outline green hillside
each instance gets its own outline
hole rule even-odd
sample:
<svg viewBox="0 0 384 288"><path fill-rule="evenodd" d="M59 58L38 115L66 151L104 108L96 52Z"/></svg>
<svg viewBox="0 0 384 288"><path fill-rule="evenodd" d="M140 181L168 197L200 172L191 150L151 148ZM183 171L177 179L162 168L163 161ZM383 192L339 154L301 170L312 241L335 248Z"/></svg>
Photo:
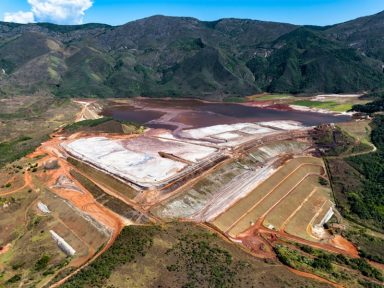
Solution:
<svg viewBox="0 0 384 288"><path fill-rule="evenodd" d="M0 22L0 95L27 94L44 91L62 97L120 97L149 96L194 97L222 99L228 97L249 95L260 91L299 93L342 93L378 90L384 88L383 53L384 13L378 14L329 27L297 26L289 24L236 19L223 19L211 22L200 21L195 18L155 16L131 22L121 26L94 24L63 26L45 23L24 25Z"/></svg>

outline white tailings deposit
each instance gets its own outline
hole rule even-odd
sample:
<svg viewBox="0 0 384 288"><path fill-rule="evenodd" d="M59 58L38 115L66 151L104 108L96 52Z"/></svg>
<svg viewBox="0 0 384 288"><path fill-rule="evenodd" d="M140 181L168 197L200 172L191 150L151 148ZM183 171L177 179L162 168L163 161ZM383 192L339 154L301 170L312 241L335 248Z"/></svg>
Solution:
<svg viewBox="0 0 384 288"><path fill-rule="evenodd" d="M224 185L217 185L211 193L203 190L198 191L194 189L189 190L189 192L166 203L155 210L155 214L159 217L167 219L171 219L184 218L199 222L210 221L222 213L241 198L244 197L271 175L276 169L273 164L275 159L270 159L264 166L264 167L253 170L244 170Z"/></svg>
<svg viewBox="0 0 384 288"><path fill-rule="evenodd" d="M251 192L262 182L272 175L276 169L273 165L274 161L269 161L271 162L265 164L265 166L255 171L249 171L233 179L228 185L224 186L220 192L218 193L207 203L205 208L194 215L191 218L196 221L201 222L208 222L213 221L216 217L222 213L239 200L247 195Z"/></svg>
<svg viewBox="0 0 384 288"><path fill-rule="evenodd" d="M104 137L94 137L78 139L72 142L63 144L63 147L71 154L76 157L122 178L136 183L144 187L149 187L175 175L187 166L185 163L161 157L158 152L164 152L186 160L192 162L197 162L215 153L217 149L209 147L163 139L142 136L134 139L111 139Z"/></svg>
<svg viewBox="0 0 384 288"><path fill-rule="evenodd" d="M302 153L307 149L309 148L309 145L306 143L297 142L293 141L284 141L263 146L259 148L255 151L250 154L250 156L254 159L259 162L263 162L269 159L277 156L283 154L291 154L298 155Z"/></svg>
<svg viewBox="0 0 384 288"><path fill-rule="evenodd" d="M51 213L51 212L47 206L47 204L46 206L43 202L39 201L37 205L38 209L45 214L47 214Z"/></svg>
<svg viewBox="0 0 384 288"><path fill-rule="evenodd" d="M184 130L173 134L160 130L158 134L150 131L145 135L128 139L122 139L102 137L90 137L64 142L62 145L69 154L108 173L144 188L163 187L175 180L184 173L194 172L221 156L226 155L231 149L254 140L258 140L266 136L277 134L287 131L296 130L304 128L299 122L291 121L272 121L256 123L240 123L228 125L218 125L201 128Z"/></svg>
<svg viewBox="0 0 384 288"><path fill-rule="evenodd" d="M280 131L288 131L301 129L305 127L301 123L294 121L268 121L270 122L247 123L240 123L228 125L218 125L200 128L184 130L177 135L183 139L211 142L217 144L220 148L221 146L228 147L234 147L243 144L251 139L260 138L267 135L271 135L279 132ZM163 137L166 138L170 135L164 135Z"/></svg>

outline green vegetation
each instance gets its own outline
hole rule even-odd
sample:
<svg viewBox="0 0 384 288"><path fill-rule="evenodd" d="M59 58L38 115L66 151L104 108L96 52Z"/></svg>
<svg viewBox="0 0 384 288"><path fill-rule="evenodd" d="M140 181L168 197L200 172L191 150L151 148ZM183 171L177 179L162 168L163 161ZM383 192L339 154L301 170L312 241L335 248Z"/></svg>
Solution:
<svg viewBox="0 0 384 288"><path fill-rule="evenodd" d="M384 111L384 95L382 98L366 104L362 105L353 105L353 106L351 110L364 113L371 114L377 112Z"/></svg>
<svg viewBox="0 0 384 288"><path fill-rule="evenodd" d="M40 271L46 269L51 258L49 255L45 254L43 254L40 259L36 262L35 266L35 270ZM36 225L35 223L34 225Z"/></svg>
<svg viewBox="0 0 384 288"><path fill-rule="evenodd" d="M329 184L327 180L325 178L319 177L318 181L320 185L325 186L327 186Z"/></svg>
<svg viewBox="0 0 384 288"><path fill-rule="evenodd" d="M32 152L40 145L42 141L47 140L48 136L38 139L33 139L29 137L24 136L12 141L0 143L0 167L4 166L7 163L13 162L27 155Z"/></svg>
<svg viewBox="0 0 384 288"><path fill-rule="evenodd" d="M331 125L325 125L316 129L312 134L312 137L324 156L339 156L348 155L352 154L372 150L371 146L367 144L357 140L352 136L338 126L334 127Z"/></svg>
<svg viewBox="0 0 384 288"><path fill-rule="evenodd" d="M252 96L252 99L258 101L256 100L263 101L274 100L283 99L287 99L294 98L294 96L289 94L266 94L268 95L256 96Z"/></svg>
<svg viewBox="0 0 384 288"><path fill-rule="evenodd" d="M17 274L15 275L6 281L7 284L11 284L19 282L21 279L21 275L19 274Z"/></svg>
<svg viewBox="0 0 384 288"><path fill-rule="evenodd" d="M368 85L374 87L383 86L383 77L380 70L372 71L366 65L370 66L362 56L358 54L355 50L335 42L326 37L322 31L310 29L309 27L301 27L278 38L273 44L278 45L282 48L276 50L266 59L260 56L257 56L247 62L247 66L254 74L255 78L262 83L267 85L267 91L280 92L287 92L295 94L303 92L312 92L321 91L327 93L338 93L344 91L360 91L363 86ZM366 63L358 66L357 63Z"/></svg>
<svg viewBox="0 0 384 288"><path fill-rule="evenodd" d="M352 104L342 104L332 101L321 101L303 100L299 100L292 103L294 105L309 107L329 110L337 112L344 112L349 110L352 108Z"/></svg>
<svg viewBox="0 0 384 288"><path fill-rule="evenodd" d="M105 287L104 285L105 281L109 278L113 270L121 265L124 265L135 260L136 257L145 255L147 250L153 245L152 238L159 230L157 226L141 227L128 226L124 228L112 246L104 253L93 262L67 281L62 287L64 288L97 287Z"/></svg>
<svg viewBox="0 0 384 288"><path fill-rule="evenodd" d="M245 102L245 99L240 97L227 97L222 101L230 103L241 103Z"/></svg>
<svg viewBox="0 0 384 288"><path fill-rule="evenodd" d="M368 263L365 259L359 258L351 258L347 257L342 254L337 255L320 250L312 248L306 245L296 244L299 249L295 247L279 244L275 246L275 251L280 261L289 266L303 271L307 271L337 282L348 280L349 281L354 280L354 274L350 271L344 269L340 269L341 266L351 270L358 271L361 275L372 279L373 280L383 281L384 279L382 273ZM359 278L359 280L363 280L363 278Z"/></svg>
<svg viewBox="0 0 384 288"><path fill-rule="evenodd" d="M321 283L297 276L278 263L266 263L255 258L236 246L209 232L202 227L191 223L169 223L160 228L156 226L131 226L124 228L112 246L98 258L65 283L62 287L108 287L112 288L123 287L206 287L257 287L261 286L270 287L287 287L287 282L292 287L324 287ZM60 276L67 274L69 270Z"/></svg>
<svg viewBox="0 0 384 288"><path fill-rule="evenodd" d="M145 127L137 123L132 122L128 121L121 121L115 120L111 117L102 117L102 118L86 120L81 121L70 124L65 127L64 131L68 133L72 133L82 131L88 131L110 133L120 133L120 134L124 133L128 134L137 133L143 133Z"/></svg>
<svg viewBox="0 0 384 288"><path fill-rule="evenodd" d="M81 121L77 122L67 125L64 129L65 132L73 133L78 131L84 128L90 127L94 127L106 122L110 121L113 119L110 117L102 117L102 118L86 120Z"/></svg>
<svg viewBox="0 0 384 288"><path fill-rule="evenodd" d="M377 115L371 124L372 128L371 137L372 142L377 148L376 152L369 153L372 148L367 144L363 144L352 146L354 142L349 135L337 137L334 133L332 138L320 137L323 141L317 141L322 143L326 156L338 156L333 158L329 157L326 160L330 175L336 203L343 216L373 229L384 230L384 164L384 116ZM325 145L330 142L337 143L337 145ZM347 156L354 153L358 154L354 156ZM366 150L360 149L366 147ZM341 142L337 140L341 138ZM369 151L366 153L362 152Z"/></svg>
<svg viewBox="0 0 384 288"><path fill-rule="evenodd" d="M372 128L371 137L372 142L377 148L377 152L369 153L372 149L369 145L361 142L357 145L351 136L337 129L332 131L324 129L314 137L321 148L325 156L335 156L326 158L327 163L337 206L344 217L351 219L363 225L376 230L384 230L384 187L383 183L384 167L384 116L377 115L371 124ZM354 157L348 155L356 153Z"/></svg>
<svg viewBox="0 0 384 288"><path fill-rule="evenodd" d="M167 267L169 271L175 271L176 273L180 271L187 271L187 281L183 287L199 287L203 283L207 283L209 287L233 287L238 280L236 276L246 263L238 262L234 262L230 253L216 245L211 244L210 238L216 236L208 233L202 233L193 235L189 234L179 238L179 242L166 252L175 259L175 262Z"/></svg>
<svg viewBox="0 0 384 288"><path fill-rule="evenodd" d="M2 95L32 94L36 92L52 93L60 97L130 97L135 96L162 97L200 97L218 99L250 95L264 91L276 93L309 93L320 92L329 93L378 90L384 86L384 76L378 63L384 59L381 41L382 33L380 27L368 20L363 23L341 24L344 28L334 33L340 25L322 28L306 26L301 27L279 23L272 24L258 21L231 19L209 22L183 18L155 16L137 22L133 22L118 28L99 24L78 25L73 27L45 24L23 26L23 32L20 38L20 26L1 23L6 32L0 44L0 67L4 68L9 77L4 77L0 91ZM66 53L54 53L57 45L64 48ZM38 60L41 65L29 66L24 64ZM362 27L369 33L356 33ZM348 26L352 31L346 34L344 26ZM166 27L169 33L159 33ZM353 43L366 43L363 45L350 45ZM345 110L346 106L334 109ZM126 44L127 36L132 40ZM350 40L356 34L358 39ZM32 33L38 31L38 37Z"/></svg>
<svg viewBox="0 0 384 288"><path fill-rule="evenodd" d="M367 259L380 263L384 264L384 239L369 235L365 229L349 229L342 234L349 240L356 245L359 251L360 256Z"/></svg>
<svg viewBox="0 0 384 288"><path fill-rule="evenodd" d="M48 139L48 135L63 124L73 121L73 118L78 108L68 100L63 100L50 97L36 95L32 97L18 96L2 99L0 107L0 121L2 124L0 131L0 168L6 164L17 160L34 151L40 144Z"/></svg>
<svg viewBox="0 0 384 288"><path fill-rule="evenodd" d="M349 198L351 213L356 214L361 219L372 219L380 229L384 229L384 149L384 115L378 115L373 119L371 136L372 142L377 147L377 152L347 158L347 162L363 176L361 180L364 189L357 191L350 191Z"/></svg>

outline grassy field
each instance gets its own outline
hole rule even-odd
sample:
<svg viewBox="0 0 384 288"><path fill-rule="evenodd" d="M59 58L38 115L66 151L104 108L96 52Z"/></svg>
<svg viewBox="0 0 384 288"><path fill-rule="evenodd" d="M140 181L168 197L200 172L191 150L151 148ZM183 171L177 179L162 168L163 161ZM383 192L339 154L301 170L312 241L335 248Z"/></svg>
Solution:
<svg viewBox="0 0 384 288"><path fill-rule="evenodd" d="M351 110L353 105L360 104L364 104L368 101L360 99L357 97L328 96L327 97L309 96L304 97L302 96L297 96L289 94L262 94L245 97L249 101L264 101L275 104L281 104L302 106L304 107L322 109L334 112L345 112Z"/></svg>
<svg viewBox="0 0 384 288"><path fill-rule="evenodd" d="M246 101L245 98L241 97L226 97L228 98L224 98L223 101L223 102L232 103L242 103Z"/></svg>
<svg viewBox="0 0 384 288"><path fill-rule="evenodd" d="M344 131L359 141L360 141L367 144L367 143L371 143L370 134L372 129L371 129L370 125L369 125L371 121L369 120L358 120L360 121L355 121L342 123L338 123L337 126L341 128Z"/></svg>
<svg viewBox="0 0 384 288"><path fill-rule="evenodd" d="M313 108L324 109L336 112L343 112L347 111L351 109L353 105L352 103L340 103L333 101L321 101L303 100L299 100L291 103L293 105L303 106Z"/></svg>
<svg viewBox="0 0 384 288"><path fill-rule="evenodd" d="M383 226L384 212L383 205L383 187L381 177L383 174L383 133L383 117L380 115L376 115L371 124L372 130L370 133L372 143L376 146L377 150L376 152L369 153L373 148L366 143L366 153L360 153L360 155L353 155L353 149L347 149L347 153L343 151L342 153L332 153L331 155L337 157L329 157L326 159L330 173L334 195L338 210L346 218L377 231L383 231ZM367 121L353 129L352 127L350 134L359 135L364 141L365 135ZM340 141L339 147L347 146ZM348 131L349 126L340 128Z"/></svg>
<svg viewBox="0 0 384 288"><path fill-rule="evenodd" d="M264 94L262 95L258 95L250 96L246 97L250 100L257 101L280 100L281 99L293 99L294 97L293 95L287 94Z"/></svg>
<svg viewBox="0 0 384 288"><path fill-rule="evenodd" d="M103 118L85 120L73 123L68 125L64 127L63 131L69 134L72 134L76 132L101 133L131 134L139 134L144 132L145 127L139 124L131 122L123 121L117 121L110 117L101 117Z"/></svg>
<svg viewBox="0 0 384 288"><path fill-rule="evenodd" d="M299 157L301 158L296 158L290 161L283 166L275 173L262 183L253 191L239 201L225 212L217 217L213 222L213 224L223 231L227 231L237 218L238 219L248 210L258 202L289 175L295 171L301 164L309 164L322 165L322 160L317 158L305 157ZM243 231L249 227L250 221L254 221L255 219L247 217L245 221L241 221L241 225L230 232L234 234L234 235ZM306 173L304 168L303 172L299 169L296 175L300 181ZM319 168L314 168L317 172Z"/></svg>
<svg viewBox="0 0 384 288"><path fill-rule="evenodd" d="M47 139L48 135L56 129L73 121L77 112L80 108L69 100L57 99L44 96L35 96L33 97L14 97L7 99L0 99L0 167L7 163L12 162L22 157L31 152L43 142Z"/></svg>
<svg viewBox="0 0 384 288"><path fill-rule="evenodd" d="M0 268L1 274L0 283L1 287L29 287L38 287L47 281L58 271L71 265L78 265L83 262L107 240L107 236L82 216L79 212L64 201L47 190L33 191L26 189L9 196L1 197L4 201L10 202L6 208L0 208L2 215L0 222L0 246L10 243L11 247L7 253L0 255ZM75 257L67 257L59 248L51 237L49 230L53 230L66 240L76 251ZM47 205L51 212L50 214L44 214L37 209L38 200Z"/></svg>
<svg viewBox="0 0 384 288"><path fill-rule="evenodd" d="M130 287L134 288L143 287L155 288L160 287L196 287L209 288L228 287L329 287L328 285L300 277L290 272L287 268L276 262L268 263L258 260L234 245L200 227L190 223L173 223L158 227L154 226L126 227L111 248L90 265L64 285L65 288L98 287Z"/></svg>

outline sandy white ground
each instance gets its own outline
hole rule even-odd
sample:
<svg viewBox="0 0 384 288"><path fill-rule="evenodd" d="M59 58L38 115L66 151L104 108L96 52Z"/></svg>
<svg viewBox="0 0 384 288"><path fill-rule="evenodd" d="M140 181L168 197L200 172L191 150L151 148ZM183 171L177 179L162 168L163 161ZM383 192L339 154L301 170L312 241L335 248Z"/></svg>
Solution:
<svg viewBox="0 0 384 288"><path fill-rule="evenodd" d="M103 137L92 137L79 139L64 145L65 149L75 156L111 173L128 180L134 181L146 187L157 182L165 179L174 175L186 166L185 164L160 157L159 155L132 151L126 148L121 140L110 139Z"/></svg>
<svg viewBox="0 0 384 288"><path fill-rule="evenodd" d="M198 162L203 159L210 156L218 150L214 148L197 145L191 143L175 141L153 137L142 136L134 139L126 140L122 141L122 143L125 148L136 152L150 154L154 156L158 156L158 152L165 152L176 156L183 159L193 162Z"/></svg>
<svg viewBox="0 0 384 288"><path fill-rule="evenodd" d="M362 94L318 94L320 95L316 95L314 99L316 100L319 99L327 97L337 97L352 98L356 98L362 96Z"/></svg>
<svg viewBox="0 0 384 288"><path fill-rule="evenodd" d="M168 132L157 134L150 134L131 139L111 139L104 137L95 137L83 138L63 143L62 146L72 155L121 178L134 182L144 187L151 187L162 182L175 175L189 165L185 163L199 163L208 159L223 149L235 147L248 141L281 132L283 130L292 130L304 128L299 122L291 121L271 121L256 123L240 123L228 125L218 125L200 128L184 130L174 135ZM179 160L175 158L161 157L159 152L163 152L188 161Z"/></svg>
<svg viewBox="0 0 384 288"><path fill-rule="evenodd" d="M109 139L105 137L92 137L79 139L63 145L65 149L75 156L111 173L119 176L125 179L133 181L145 187L167 179L186 167L186 163L171 160L171 159L160 157L159 152L164 152L173 155L191 162L198 162L215 153L217 149L209 147L152 137L141 136L133 139Z"/></svg>
<svg viewBox="0 0 384 288"><path fill-rule="evenodd" d="M325 109L319 108L309 107L297 105L289 105L290 108L294 110L308 112L313 112L325 114L341 115L349 115L351 116L356 113L354 112L337 112Z"/></svg>
<svg viewBox="0 0 384 288"><path fill-rule="evenodd" d="M178 134L182 138L189 140L211 141L219 146L234 147L242 144L253 138L261 137L273 134L283 130L294 130L304 128L301 123L294 121L268 121L270 122L247 123L241 123L226 125L218 125L200 128L185 130ZM163 135L167 138L171 136L168 135Z"/></svg>
<svg viewBox="0 0 384 288"><path fill-rule="evenodd" d="M252 128L256 129L260 127L256 124L250 123L236 123L238 124L226 125L228 124L221 125L217 125L200 128L184 130L181 134L184 137L199 139L200 138L210 137L210 136L227 132L234 131L239 131L245 128Z"/></svg>

